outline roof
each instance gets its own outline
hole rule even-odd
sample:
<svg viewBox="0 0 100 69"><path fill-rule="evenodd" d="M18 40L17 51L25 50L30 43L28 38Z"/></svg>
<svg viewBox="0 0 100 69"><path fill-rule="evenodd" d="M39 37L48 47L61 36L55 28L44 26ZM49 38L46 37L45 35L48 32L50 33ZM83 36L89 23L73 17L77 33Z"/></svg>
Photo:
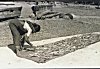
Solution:
<svg viewBox="0 0 100 69"><path fill-rule="evenodd" d="M21 7L21 5L17 5L17 3L13 2L0 2L0 10L4 9L11 8Z"/></svg>

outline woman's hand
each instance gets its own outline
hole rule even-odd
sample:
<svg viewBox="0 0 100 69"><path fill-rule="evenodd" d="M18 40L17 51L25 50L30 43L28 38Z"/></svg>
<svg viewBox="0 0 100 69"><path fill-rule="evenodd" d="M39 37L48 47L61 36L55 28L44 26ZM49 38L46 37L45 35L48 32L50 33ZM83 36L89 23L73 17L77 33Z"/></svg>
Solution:
<svg viewBox="0 0 100 69"><path fill-rule="evenodd" d="M30 44L29 38L30 37L25 34L24 37L26 42L32 47L33 46L31 42Z"/></svg>
<svg viewBox="0 0 100 69"><path fill-rule="evenodd" d="M25 41L29 41L29 36L27 36L26 34L24 35Z"/></svg>

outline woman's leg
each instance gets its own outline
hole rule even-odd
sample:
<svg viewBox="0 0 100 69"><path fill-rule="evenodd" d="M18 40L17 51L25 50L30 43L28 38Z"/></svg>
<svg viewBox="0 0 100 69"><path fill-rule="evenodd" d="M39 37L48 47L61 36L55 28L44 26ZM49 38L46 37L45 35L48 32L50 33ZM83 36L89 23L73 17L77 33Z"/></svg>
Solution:
<svg viewBox="0 0 100 69"><path fill-rule="evenodd" d="M24 36L22 36L21 41L22 49L24 46L25 40Z"/></svg>
<svg viewBox="0 0 100 69"><path fill-rule="evenodd" d="M17 27L16 27L15 23L9 23L9 25L13 38L13 42L16 48L17 49L21 50L21 41L20 43L21 36L18 30L17 31Z"/></svg>

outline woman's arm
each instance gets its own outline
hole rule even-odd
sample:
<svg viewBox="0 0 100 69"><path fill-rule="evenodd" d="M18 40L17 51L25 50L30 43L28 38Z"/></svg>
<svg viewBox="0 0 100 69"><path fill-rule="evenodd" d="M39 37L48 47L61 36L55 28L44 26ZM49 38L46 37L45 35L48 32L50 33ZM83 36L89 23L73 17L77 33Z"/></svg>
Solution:
<svg viewBox="0 0 100 69"><path fill-rule="evenodd" d="M24 36L26 42L31 46L32 46L32 45L29 40L29 37L32 32L32 30L27 22L26 21L23 28L27 30L28 31Z"/></svg>
<svg viewBox="0 0 100 69"><path fill-rule="evenodd" d="M29 37L32 32L32 30L27 22L25 20L25 23L23 27L25 29L29 32L26 33L26 35Z"/></svg>
<svg viewBox="0 0 100 69"><path fill-rule="evenodd" d="M26 35L24 35L25 40L31 47L32 45L29 40L29 37Z"/></svg>

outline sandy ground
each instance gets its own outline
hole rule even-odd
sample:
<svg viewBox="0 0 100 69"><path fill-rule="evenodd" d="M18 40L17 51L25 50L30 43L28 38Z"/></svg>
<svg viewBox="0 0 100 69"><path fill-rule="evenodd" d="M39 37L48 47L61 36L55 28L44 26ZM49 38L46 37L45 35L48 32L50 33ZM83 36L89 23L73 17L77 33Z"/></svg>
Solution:
<svg viewBox="0 0 100 69"><path fill-rule="evenodd" d="M45 63L41 63L39 64L35 62L24 58L20 58L15 55L12 51L13 50L11 50L7 47L0 47L0 68L68 68L72 67L70 68L75 67L73 68L78 67L83 67L81 68L86 67L99 67L100 65L100 42L93 44L87 47L76 51L61 57L51 60ZM40 44L45 44L46 40L47 41L51 42L49 41L61 40L66 38L68 37L59 37L61 38L56 38L45 40L40 41L36 41L33 43Z"/></svg>

